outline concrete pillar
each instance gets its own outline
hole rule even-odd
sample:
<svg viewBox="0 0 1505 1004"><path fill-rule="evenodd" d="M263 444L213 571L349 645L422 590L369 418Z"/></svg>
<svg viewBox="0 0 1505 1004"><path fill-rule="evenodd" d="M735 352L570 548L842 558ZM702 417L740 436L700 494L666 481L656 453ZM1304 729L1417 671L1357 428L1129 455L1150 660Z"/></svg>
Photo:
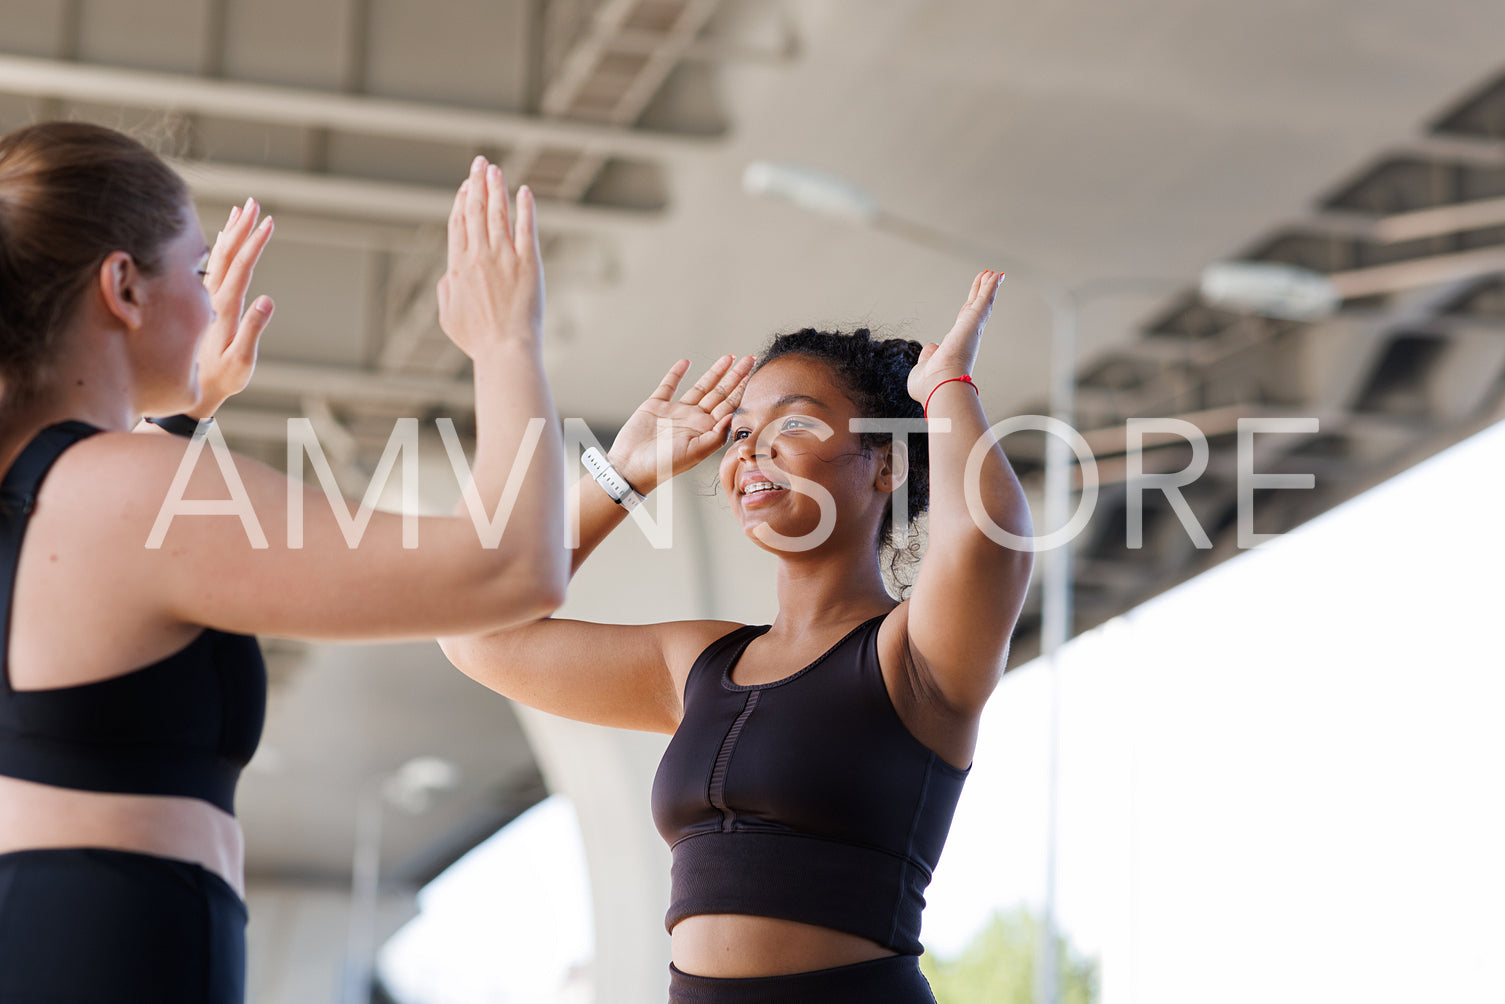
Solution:
<svg viewBox="0 0 1505 1004"><path fill-rule="evenodd" d="M652 780L668 736L605 729L577 723L518 706L518 715L550 790L571 798L578 817L588 865L595 939L595 957L592 970L596 1001L617 1004L663 1004L667 997L670 944L662 922L668 906L670 853L651 822L649 799Z"/></svg>

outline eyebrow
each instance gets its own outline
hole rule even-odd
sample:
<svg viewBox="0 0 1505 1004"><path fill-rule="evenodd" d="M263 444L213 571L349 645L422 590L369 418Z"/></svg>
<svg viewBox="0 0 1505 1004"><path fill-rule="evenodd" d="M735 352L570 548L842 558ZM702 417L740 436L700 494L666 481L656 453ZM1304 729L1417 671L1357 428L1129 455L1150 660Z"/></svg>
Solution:
<svg viewBox="0 0 1505 1004"><path fill-rule="evenodd" d="M807 395L797 394L791 394L780 397L773 403L772 410L777 410L799 402L809 403L824 410L830 410L828 405L818 399ZM733 411L734 416L746 413L746 409L740 406Z"/></svg>

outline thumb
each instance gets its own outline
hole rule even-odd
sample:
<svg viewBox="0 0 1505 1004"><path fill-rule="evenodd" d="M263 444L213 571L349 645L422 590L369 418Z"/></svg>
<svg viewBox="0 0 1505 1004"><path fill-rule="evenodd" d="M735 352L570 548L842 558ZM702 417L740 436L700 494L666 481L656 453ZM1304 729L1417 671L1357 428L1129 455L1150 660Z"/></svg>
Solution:
<svg viewBox="0 0 1505 1004"><path fill-rule="evenodd" d="M916 367L923 367L934 355L939 350L940 346L935 343L928 343L922 350L916 363Z"/></svg>

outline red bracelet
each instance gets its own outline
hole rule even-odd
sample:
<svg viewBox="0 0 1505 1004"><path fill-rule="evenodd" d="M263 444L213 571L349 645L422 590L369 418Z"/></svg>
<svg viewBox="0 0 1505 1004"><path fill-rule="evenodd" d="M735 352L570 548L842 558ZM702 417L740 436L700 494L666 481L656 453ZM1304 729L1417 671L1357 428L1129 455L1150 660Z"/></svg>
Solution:
<svg viewBox="0 0 1505 1004"><path fill-rule="evenodd" d="M970 374L957 377L949 378L936 385L927 397L923 411L925 417L928 421L928 410L930 401L933 397L934 393L947 383L952 382L964 382L973 387L974 391L980 395L980 392Z"/></svg>

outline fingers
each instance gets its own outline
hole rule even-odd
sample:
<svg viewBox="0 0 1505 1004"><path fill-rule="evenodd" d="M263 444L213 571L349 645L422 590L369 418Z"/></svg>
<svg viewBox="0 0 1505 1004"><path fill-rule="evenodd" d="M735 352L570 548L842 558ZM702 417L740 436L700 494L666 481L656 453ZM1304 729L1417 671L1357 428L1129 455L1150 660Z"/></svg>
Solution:
<svg viewBox="0 0 1505 1004"><path fill-rule="evenodd" d="M500 167L494 164L488 164L484 171L486 194L485 217L488 243L493 247L498 247L510 238L505 181Z"/></svg>
<svg viewBox="0 0 1505 1004"><path fill-rule="evenodd" d="M957 317L957 325L970 324L980 328L985 325L990 315L999 288L1004 278L1004 273L988 270L981 273L974 279L968 299L959 311Z"/></svg>
<svg viewBox="0 0 1505 1004"><path fill-rule="evenodd" d="M712 393L701 401L701 406L707 409L718 422L730 415L738 406L756 361L754 356L745 356L729 369ZM712 405L712 400L719 397L719 401Z"/></svg>
<svg viewBox="0 0 1505 1004"><path fill-rule="evenodd" d="M721 417L712 428L692 439L693 449L696 453L709 452L725 444L727 436L733 417L729 411Z"/></svg>
<svg viewBox="0 0 1505 1004"><path fill-rule="evenodd" d="M233 256L225 268L215 291L215 295L220 304L232 304L235 313L239 314L239 307L249 287L255 267L274 231L274 218L269 216L263 219L235 250ZM248 220L250 213L242 213L241 221Z"/></svg>
<svg viewBox="0 0 1505 1004"><path fill-rule="evenodd" d="M473 160L467 181L468 185L464 210L464 221L467 248L486 245L486 206L487 200L486 159L479 155Z"/></svg>
<svg viewBox="0 0 1505 1004"><path fill-rule="evenodd" d="M535 263L539 257L532 192L525 186L519 190L516 229L511 216L504 172L479 154L472 162L469 175L457 192L448 221L448 251L452 262L466 251L479 246L488 246L496 251L512 245L520 256L530 256Z"/></svg>
<svg viewBox="0 0 1505 1004"><path fill-rule="evenodd" d="M729 354L718 359L680 399L681 404L694 405L700 404L703 398L714 389L735 360L735 356Z"/></svg>
<svg viewBox="0 0 1505 1004"><path fill-rule="evenodd" d="M1001 272L988 272L990 286L985 287L989 303L993 301L997 294L1006 275Z"/></svg>
<svg viewBox="0 0 1505 1004"><path fill-rule="evenodd" d="M459 186L452 206L447 225L448 257L452 268L466 249L466 239L464 223L464 211L470 183L468 179Z"/></svg>
<svg viewBox="0 0 1505 1004"><path fill-rule="evenodd" d="M224 227L217 236L206 267L205 284L212 294L218 290L222 284L228 263L234 256L241 243L254 225L261 209L253 198L248 198L244 206L237 206L232 209Z"/></svg>
<svg viewBox="0 0 1505 1004"><path fill-rule="evenodd" d="M674 392L690 366L690 361L682 358L673 365L649 399L666 402L670 401Z"/></svg>
<svg viewBox="0 0 1505 1004"><path fill-rule="evenodd" d="M542 260L536 221L536 204L533 192L529 186L524 185L519 189L517 199L517 223L516 232L513 236L515 249L520 258L536 266Z"/></svg>
<svg viewBox="0 0 1505 1004"><path fill-rule="evenodd" d="M1004 277L1003 273L989 271L984 273L985 278L977 300L972 306L978 317L977 322L979 329L985 325L991 314L998 290Z"/></svg>

